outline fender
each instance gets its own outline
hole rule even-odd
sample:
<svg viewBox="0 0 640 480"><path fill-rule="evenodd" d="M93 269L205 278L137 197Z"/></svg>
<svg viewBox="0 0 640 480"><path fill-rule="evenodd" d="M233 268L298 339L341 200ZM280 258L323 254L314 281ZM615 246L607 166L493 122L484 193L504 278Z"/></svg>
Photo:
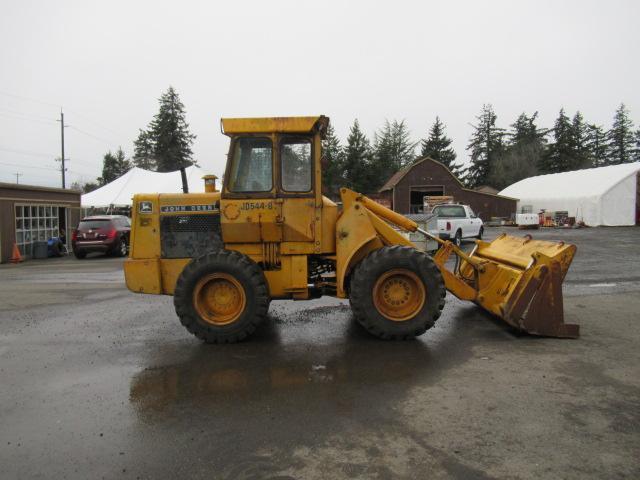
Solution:
<svg viewBox="0 0 640 480"><path fill-rule="evenodd" d="M415 247L415 245L395 230L377 215L368 209L360 199L365 198L348 189L342 189L341 194L344 209L336 224L336 267L337 297L346 299L345 283L347 276L357 263L369 253L386 245L405 245Z"/></svg>

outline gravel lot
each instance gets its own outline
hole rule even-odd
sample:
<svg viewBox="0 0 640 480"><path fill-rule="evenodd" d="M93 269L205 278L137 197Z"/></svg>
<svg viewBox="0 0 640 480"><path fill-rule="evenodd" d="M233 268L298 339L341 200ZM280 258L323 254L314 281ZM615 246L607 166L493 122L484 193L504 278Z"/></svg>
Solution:
<svg viewBox="0 0 640 480"><path fill-rule="evenodd" d="M0 469L2 478L453 478L465 479L512 478L640 478L640 227L532 231L534 237L576 242L579 251L565 282L565 320L581 324L580 340L544 339L518 335L474 306L448 296L444 314L434 328L414 342L390 343L371 338L353 320L346 302L326 298L307 302L273 301L268 321L249 342L227 346L206 346L188 334L176 318L170 297L134 295L124 287L121 258L90 258L83 261L67 258L0 266ZM491 238L504 230L492 228L486 232Z"/></svg>

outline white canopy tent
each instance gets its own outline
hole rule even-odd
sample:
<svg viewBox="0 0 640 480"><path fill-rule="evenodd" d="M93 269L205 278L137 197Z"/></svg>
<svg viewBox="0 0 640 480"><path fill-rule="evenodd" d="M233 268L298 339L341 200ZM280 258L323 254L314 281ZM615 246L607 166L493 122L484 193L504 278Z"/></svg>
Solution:
<svg viewBox="0 0 640 480"><path fill-rule="evenodd" d="M135 167L116 180L82 196L81 201L82 208L98 208L131 206L133 195L139 193L177 193L182 192L182 181L180 171L162 173L150 171ZM205 174L198 166L192 166L185 169L190 193L204 192L204 182L202 178Z"/></svg>
<svg viewBox="0 0 640 480"><path fill-rule="evenodd" d="M502 190L499 195L518 198L518 213L524 205L530 207L534 214L542 210L549 211L568 211L569 215L590 226L619 226L636 224L638 195L638 172L640 172L640 162L631 163L538 176L522 180Z"/></svg>

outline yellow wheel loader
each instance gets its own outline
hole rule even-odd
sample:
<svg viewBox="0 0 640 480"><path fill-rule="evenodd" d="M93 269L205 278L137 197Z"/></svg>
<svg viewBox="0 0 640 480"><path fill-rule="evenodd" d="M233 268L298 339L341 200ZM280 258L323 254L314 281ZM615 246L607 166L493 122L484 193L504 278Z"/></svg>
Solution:
<svg viewBox="0 0 640 480"><path fill-rule="evenodd" d="M176 312L183 325L198 338L210 343L238 342L252 333L266 316L271 299L303 300L325 295L349 299L356 319L372 334L384 339L408 339L420 335L433 326L443 310L447 290L459 298L471 301L520 330L541 336L578 337L578 326L563 323L562 282L577 249L572 245L502 235L492 242L478 241L469 255L451 243L432 237L442 245L433 258L417 249L399 230L424 232L413 221L349 189L341 188L341 208L321 193L322 142L330 119L321 117L221 119L222 132L230 137L228 160L221 191L215 189L215 179L206 178L205 193L165 194L137 194L133 199L130 255L124 266L127 286L132 292L173 295Z"/></svg>

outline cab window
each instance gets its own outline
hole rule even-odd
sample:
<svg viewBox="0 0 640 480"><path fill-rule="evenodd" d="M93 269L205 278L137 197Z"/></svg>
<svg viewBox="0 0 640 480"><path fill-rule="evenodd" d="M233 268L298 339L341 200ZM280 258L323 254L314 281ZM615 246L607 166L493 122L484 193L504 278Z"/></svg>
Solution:
<svg viewBox="0 0 640 480"><path fill-rule="evenodd" d="M281 140L280 147L281 181L283 190L289 192L307 192L311 190L312 178L312 167L311 140L307 138L289 138Z"/></svg>
<svg viewBox="0 0 640 480"><path fill-rule="evenodd" d="M272 177L272 143L270 139L257 137L244 137L237 140L234 147L231 168L229 176L228 190L232 192L267 192L272 190L273 186Z"/></svg>

